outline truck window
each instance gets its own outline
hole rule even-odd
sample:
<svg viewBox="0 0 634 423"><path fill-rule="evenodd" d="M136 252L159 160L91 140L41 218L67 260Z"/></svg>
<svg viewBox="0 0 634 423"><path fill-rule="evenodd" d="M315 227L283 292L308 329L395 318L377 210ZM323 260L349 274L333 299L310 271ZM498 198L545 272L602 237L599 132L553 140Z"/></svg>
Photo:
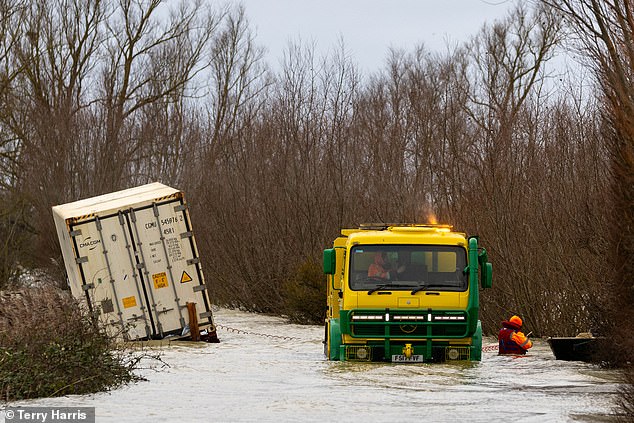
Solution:
<svg viewBox="0 0 634 423"><path fill-rule="evenodd" d="M468 286L467 276L462 272L466 266L466 249L456 246L420 245L364 245L351 248L349 268L349 287L353 290L370 290L385 284L393 285L389 289L400 290L411 290L422 286L425 289L437 291L465 291ZM373 269L369 272L371 265Z"/></svg>

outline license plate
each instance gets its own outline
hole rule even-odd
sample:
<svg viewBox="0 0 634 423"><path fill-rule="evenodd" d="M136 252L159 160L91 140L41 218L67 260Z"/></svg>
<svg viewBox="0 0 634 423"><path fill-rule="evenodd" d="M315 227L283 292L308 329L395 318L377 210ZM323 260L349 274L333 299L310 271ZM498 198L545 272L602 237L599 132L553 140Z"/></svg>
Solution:
<svg viewBox="0 0 634 423"><path fill-rule="evenodd" d="M410 363L423 362L423 355L411 355L409 358L404 355L392 355L392 362L401 363Z"/></svg>

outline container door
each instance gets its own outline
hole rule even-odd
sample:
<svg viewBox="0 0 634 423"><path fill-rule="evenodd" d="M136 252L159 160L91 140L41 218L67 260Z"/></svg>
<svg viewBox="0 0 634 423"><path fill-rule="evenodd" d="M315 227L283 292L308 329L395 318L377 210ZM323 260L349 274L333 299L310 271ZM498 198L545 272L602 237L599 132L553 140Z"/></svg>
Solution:
<svg viewBox="0 0 634 423"><path fill-rule="evenodd" d="M77 260L84 283L83 288L87 295L90 307L98 313L109 334L129 339L138 339L151 336L153 331L151 318L148 313L142 281L138 275L136 262L127 223L123 213L87 221L74 225L71 229Z"/></svg>
<svg viewBox="0 0 634 423"><path fill-rule="evenodd" d="M156 203L149 207L131 210L129 216L138 255L144 267L140 270L148 288L148 297L153 317L160 335L173 334L181 334L188 324L187 302L194 302L199 316L199 322L202 326L207 322L212 323L209 303L186 207L180 199L161 203Z"/></svg>

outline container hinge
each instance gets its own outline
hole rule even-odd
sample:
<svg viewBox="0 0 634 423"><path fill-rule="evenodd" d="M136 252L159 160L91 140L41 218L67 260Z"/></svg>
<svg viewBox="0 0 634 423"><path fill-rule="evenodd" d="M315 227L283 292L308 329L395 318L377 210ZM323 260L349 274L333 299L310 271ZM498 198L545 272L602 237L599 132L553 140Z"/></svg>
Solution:
<svg viewBox="0 0 634 423"><path fill-rule="evenodd" d="M184 211L187 209L186 205L182 204L175 206L174 209L175 212Z"/></svg>
<svg viewBox="0 0 634 423"><path fill-rule="evenodd" d="M189 231L186 232L180 234L180 236L181 239L187 238L191 238L193 236L193 232Z"/></svg>
<svg viewBox="0 0 634 423"><path fill-rule="evenodd" d="M187 264L189 265L196 264L200 263L200 259L198 258L195 258L187 260Z"/></svg>
<svg viewBox="0 0 634 423"><path fill-rule="evenodd" d="M88 262L88 257L86 256L81 256L83 257L79 257L75 260L77 264L79 264L83 263Z"/></svg>
<svg viewBox="0 0 634 423"><path fill-rule="evenodd" d="M199 317L202 318L211 318L212 316L212 312L210 311L206 312L204 312L199 314Z"/></svg>
<svg viewBox="0 0 634 423"><path fill-rule="evenodd" d="M81 235L82 233L81 229L75 229L77 230L70 231L69 234L71 237L75 237Z"/></svg>
<svg viewBox="0 0 634 423"><path fill-rule="evenodd" d="M90 290L88 289L92 289L94 288L94 284L92 283L88 283L90 284L86 284L82 285L82 289L85 291Z"/></svg>
<svg viewBox="0 0 634 423"><path fill-rule="evenodd" d="M193 292L197 292L204 291L206 288L206 286L204 285L193 286Z"/></svg>

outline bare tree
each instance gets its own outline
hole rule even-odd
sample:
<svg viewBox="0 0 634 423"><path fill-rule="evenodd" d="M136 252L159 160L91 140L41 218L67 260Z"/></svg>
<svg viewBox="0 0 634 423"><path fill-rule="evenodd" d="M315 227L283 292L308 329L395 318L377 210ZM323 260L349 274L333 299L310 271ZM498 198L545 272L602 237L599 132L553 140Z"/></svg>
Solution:
<svg viewBox="0 0 634 423"><path fill-rule="evenodd" d="M18 0L5 0L0 2L0 29L3 35L0 39L0 116L4 117L0 121L5 122L7 117L12 114L13 94L13 85L20 72L20 67L15 58L21 37L21 22L26 13L27 7L26 2ZM20 143L8 128L3 123L0 127L0 190L9 189L16 185L16 162L20 147Z"/></svg>
<svg viewBox="0 0 634 423"><path fill-rule="evenodd" d="M473 174L480 188L470 202L479 210L471 215L469 227L487 239L497 270L507 278L497 283L495 295L507 310L529 314L529 305L538 303L531 300L533 278L529 270L533 264L517 251L516 244L528 226L529 215L518 212L530 210L529 196L525 195L525 187L537 184L536 175L527 173L538 165L535 146L538 140L526 117L530 116L532 104L539 110L544 101L538 90L544 79L543 66L552 55L554 46L559 42L559 20L546 8L537 8L531 15L523 5L519 5L503 20L483 29L470 45L472 67L466 68L472 72L468 78L472 83L466 109L475 127L472 135L478 139L471 152Z"/></svg>
<svg viewBox="0 0 634 423"><path fill-rule="evenodd" d="M12 63L18 71L12 84L7 102L10 106L2 116L2 123L8 134L14 137L19 146L17 161L19 172L17 185L32 208L30 215L36 232L43 234L38 239L38 247L34 251L44 259L52 251L57 251L50 214L50 206L79 193L78 167L83 163L80 144L76 136L79 121L86 106L83 83L92 66L95 52L99 45L98 28L103 18L100 0L90 1L57 0L52 2L30 4L17 24L20 31L26 35L15 48L15 54L11 57Z"/></svg>
<svg viewBox="0 0 634 423"><path fill-rule="evenodd" d="M25 219L28 205L17 188L19 180L18 158L22 144L5 124L7 117L11 115L14 101L14 86L20 72L20 67L15 59L21 36L20 23L26 14L27 6L26 2L18 0L5 0L0 2L0 28L2 32L0 39L0 241L0 288L1 289L19 274L17 263L28 264L24 257L28 251L27 244L32 238L32 232Z"/></svg>
<svg viewBox="0 0 634 423"><path fill-rule="evenodd" d="M262 47L257 46L254 41L254 35L249 28L244 9L242 6L228 13L224 25L214 39L211 49L211 89L210 94L212 101L209 113L212 121L211 132L211 138L207 146L206 159L211 162L216 158L222 143L240 130L237 125L249 123L262 105L260 101L255 101L270 83L266 69L262 64L264 51Z"/></svg>
<svg viewBox="0 0 634 423"><path fill-rule="evenodd" d="M606 210L610 229L609 246L604 253L609 264L609 272L604 273L609 277L610 294L606 302L602 304L604 310L595 312L598 319L602 320L603 329L610 339L604 359L626 367L625 376L629 386L624 389L621 404L626 420L634 418L634 373L631 364L633 358L634 344L630 336L634 312L631 306L634 296L632 288L631 275L634 269L634 170L634 4L628 0L597 1L593 0L559 0L543 2L562 13L570 23L570 30L576 35L577 47L582 49L590 58L598 83L602 90L602 102L601 109L605 123L604 132L605 142L609 151L611 177L609 201Z"/></svg>
<svg viewBox="0 0 634 423"><path fill-rule="evenodd" d="M94 145L96 166L95 171L95 192L104 192L122 188L122 184L140 170L128 167L130 157L137 157L142 146L139 142L138 128L133 127L135 114L151 104L163 102L172 102L181 97L192 79L204 65L203 59L206 47L217 25L218 18L211 13L205 13L200 1L181 3L179 8L171 11L167 22L164 26L156 20L162 0L120 0L117 6L110 11L107 23L107 44L101 70L100 114L103 121L103 141Z"/></svg>
<svg viewBox="0 0 634 423"><path fill-rule="evenodd" d="M203 60L206 47L217 24L217 18L209 11L204 11L200 2L182 2L180 8L162 12L166 23L162 26L154 20L164 1L120 1L117 5L100 1L55 0L51 2L33 2L23 6L21 15L13 14L18 32L27 35L11 42L12 30L5 31L4 46L12 46L12 53L4 56L2 63L9 89L2 92L1 128L13 150L11 157L18 172L15 183L33 206L33 219L43 248L35 249L44 257L57 255L58 248L50 216L50 206L72 200L124 187L167 174L175 177L171 159L178 145L164 136L153 138L147 136L148 122L161 122L157 117L161 110L165 111L172 128L178 128L178 115L184 106L191 80L207 63ZM177 129L169 133L182 140Z"/></svg>

